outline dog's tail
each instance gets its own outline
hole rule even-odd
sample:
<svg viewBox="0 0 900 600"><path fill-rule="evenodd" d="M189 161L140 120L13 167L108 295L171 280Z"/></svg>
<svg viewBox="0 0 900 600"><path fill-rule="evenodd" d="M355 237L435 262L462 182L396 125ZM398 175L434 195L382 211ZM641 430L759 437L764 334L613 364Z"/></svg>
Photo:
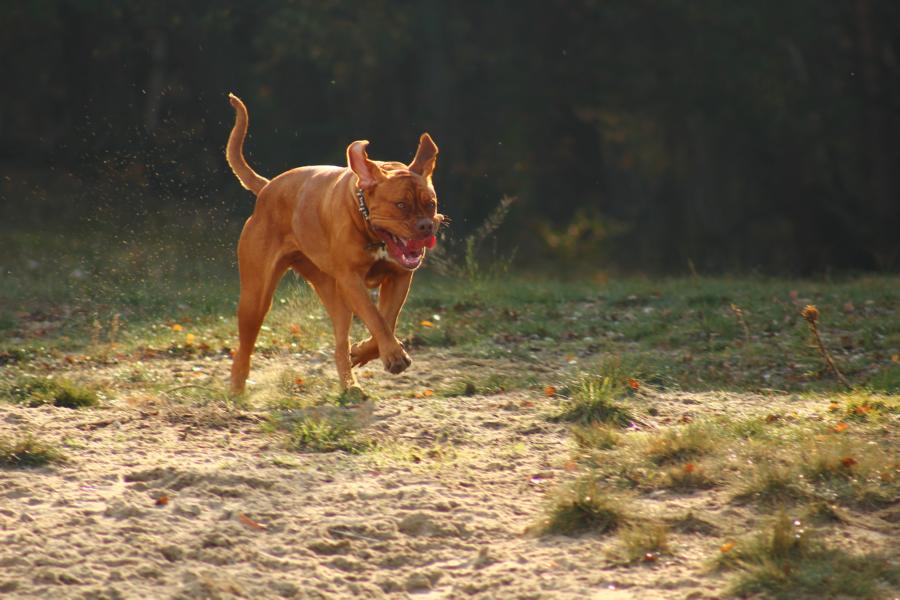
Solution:
<svg viewBox="0 0 900 600"><path fill-rule="evenodd" d="M248 129L248 112L242 101L236 95L229 93L229 100L235 111L235 123L229 137L226 150L226 159L233 172L244 188L256 194L270 181L255 172L248 164L243 154L243 145Z"/></svg>

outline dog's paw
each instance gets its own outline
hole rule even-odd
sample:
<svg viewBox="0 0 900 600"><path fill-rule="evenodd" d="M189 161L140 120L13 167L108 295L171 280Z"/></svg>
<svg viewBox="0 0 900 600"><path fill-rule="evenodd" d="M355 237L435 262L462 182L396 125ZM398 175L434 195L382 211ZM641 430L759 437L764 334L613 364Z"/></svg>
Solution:
<svg viewBox="0 0 900 600"><path fill-rule="evenodd" d="M373 360L377 359L379 355L377 342L374 339L370 338L365 341L359 342L353 345L350 350L351 365L355 367L364 365Z"/></svg>
<svg viewBox="0 0 900 600"><path fill-rule="evenodd" d="M399 374L408 368L412 362L410 358L403 348L398 344L395 349L382 356L382 360L384 364L385 370L393 374Z"/></svg>

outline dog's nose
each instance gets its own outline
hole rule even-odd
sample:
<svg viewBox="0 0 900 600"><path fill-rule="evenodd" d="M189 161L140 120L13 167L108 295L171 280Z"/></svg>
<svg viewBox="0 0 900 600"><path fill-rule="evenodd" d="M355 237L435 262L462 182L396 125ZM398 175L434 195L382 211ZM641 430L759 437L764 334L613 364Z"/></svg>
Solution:
<svg viewBox="0 0 900 600"><path fill-rule="evenodd" d="M416 224L416 230L419 235L424 236L428 236L433 234L435 228L433 220L430 218L424 218L419 220Z"/></svg>

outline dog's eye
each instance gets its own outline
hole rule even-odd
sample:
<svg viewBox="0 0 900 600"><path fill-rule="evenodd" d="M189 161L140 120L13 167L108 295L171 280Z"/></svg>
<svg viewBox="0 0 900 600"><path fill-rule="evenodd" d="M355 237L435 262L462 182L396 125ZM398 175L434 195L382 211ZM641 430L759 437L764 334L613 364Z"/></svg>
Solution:
<svg viewBox="0 0 900 600"><path fill-rule="evenodd" d="M407 205L403 202L396 202L396 206L400 209L402 210L406 208Z"/></svg>

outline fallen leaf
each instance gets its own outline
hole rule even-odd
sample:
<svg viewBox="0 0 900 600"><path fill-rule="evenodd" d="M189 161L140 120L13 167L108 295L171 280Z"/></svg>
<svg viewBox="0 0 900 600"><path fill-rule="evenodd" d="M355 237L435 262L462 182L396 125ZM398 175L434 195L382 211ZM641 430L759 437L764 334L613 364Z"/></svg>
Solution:
<svg viewBox="0 0 900 600"><path fill-rule="evenodd" d="M833 431L840 433L846 431L849 427L849 425L845 422L839 422L833 427Z"/></svg>
<svg viewBox="0 0 900 600"><path fill-rule="evenodd" d="M166 495L160 495L160 496L156 498L155 503L156 506L165 506L167 505L169 501L169 497Z"/></svg>
<svg viewBox="0 0 900 600"><path fill-rule="evenodd" d="M781 416L774 414L770 414L766 416L766 423L771 423L779 420Z"/></svg>
<svg viewBox="0 0 900 600"><path fill-rule="evenodd" d="M544 394L548 397L552 397L556 395L557 391L555 387L551 385L547 385L544 389Z"/></svg>
<svg viewBox="0 0 900 600"><path fill-rule="evenodd" d="M871 410L871 406L864 404L856 407L855 406L854 413L859 415L868 414Z"/></svg>
<svg viewBox="0 0 900 600"><path fill-rule="evenodd" d="M428 397L433 396L434 392L430 389L426 389L422 392L424 397Z"/></svg>
<svg viewBox="0 0 900 600"><path fill-rule="evenodd" d="M658 558L659 555L657 553L649 552L642 557L642 561L645 562L655 562Z"/></svg>
<svg viewBox="0 0 900 600"><path fill-rule="evenodd" d="M841 462L844 467L849 468L850 468L858 463L857 462L854 458L848 456L841 459Z"/></svg>
<svg viewBox="0 0 900 600"><path fill-rule="evenodd" d="M840 404L836 402L831 402L828 408L830 412L837 412L840 408Z"/></svg>
<svg viewBox="0 0 900 600"><path fill-rule="evenodd" d="M301 330L300 326L296 324L291 324L290 329L291 333L295 335L296 335L300 334Z"/></svg>
<svg viewBox="0 0 900 600"><path fill-rule="evenodd" d="M239 513L239 519L241 523L249 528L259 530L266 530L268 527L255 521L243 513Z"/></svg>
<svg viewBox="0 0 900 600"><path fill-rule="evenodd" d="M177 323L171 326L171 329L175 332L179 332L183 330L183 326Z"/></svg>
<svg viewBox="0 0 900 600"><path fill-rule="evenodd" d="M304 385L305 382L303 378L301 377L296 377L294 381L294 385L300 386Z"/></svg>
<svg viewBox="0 0 900 600"><path fill-rule="evenodd" d="M691 415L685 414L680 417L680 421L683 423L690 423L693 421L693 417Z"/></svg>
<svg viewBox="0 0 900 600"><path fill-rule="evenodd" d="M684 472L689 474L694 472L696 468L696 466L692 463L686 463L683 467Z"/></svg>
<svg viewBox="0 0 900 600"><path fill-rule="evenodd" d="M185 344L189 346L193 345L195 341L195 335L191 333L187 333L185 337Z"/></svg>
<svg viewBox="0 0 900 600"><path fill-rule="evenodd" d="M421 326L428 328L430 328L434 327L434 323L428 320L422 320L420 323Z"/></svg>
<svg viewBox="0 0 900 600"><path fill-rule="evenodd" d="M569 472L573 472L578 470L578 466L577 462L573 460L568 460L564 465L564 469Z"/></svg>
<svg viewBox="0 0 900 600"><path fill-rule="evenodd" d="M725 543L720 547L720 551L723 553L727 553L734 549L736 545L736 543L732 541L729 541Z"/></svg>
<svg viewBox="0 0 900 600"><path fill-rule="evenodd" d="M627 383L630 388L635 391L639 390L640 386L640 384L636 379L632 378L628 378Z"/></svg>
<svg viewBox="0 0 900 600"><path fill-rule="evenodd" d="M855 307L852 301L847 301L843 306L843 311L846 313L850 313L854 312L855 308Z"/></svg>

